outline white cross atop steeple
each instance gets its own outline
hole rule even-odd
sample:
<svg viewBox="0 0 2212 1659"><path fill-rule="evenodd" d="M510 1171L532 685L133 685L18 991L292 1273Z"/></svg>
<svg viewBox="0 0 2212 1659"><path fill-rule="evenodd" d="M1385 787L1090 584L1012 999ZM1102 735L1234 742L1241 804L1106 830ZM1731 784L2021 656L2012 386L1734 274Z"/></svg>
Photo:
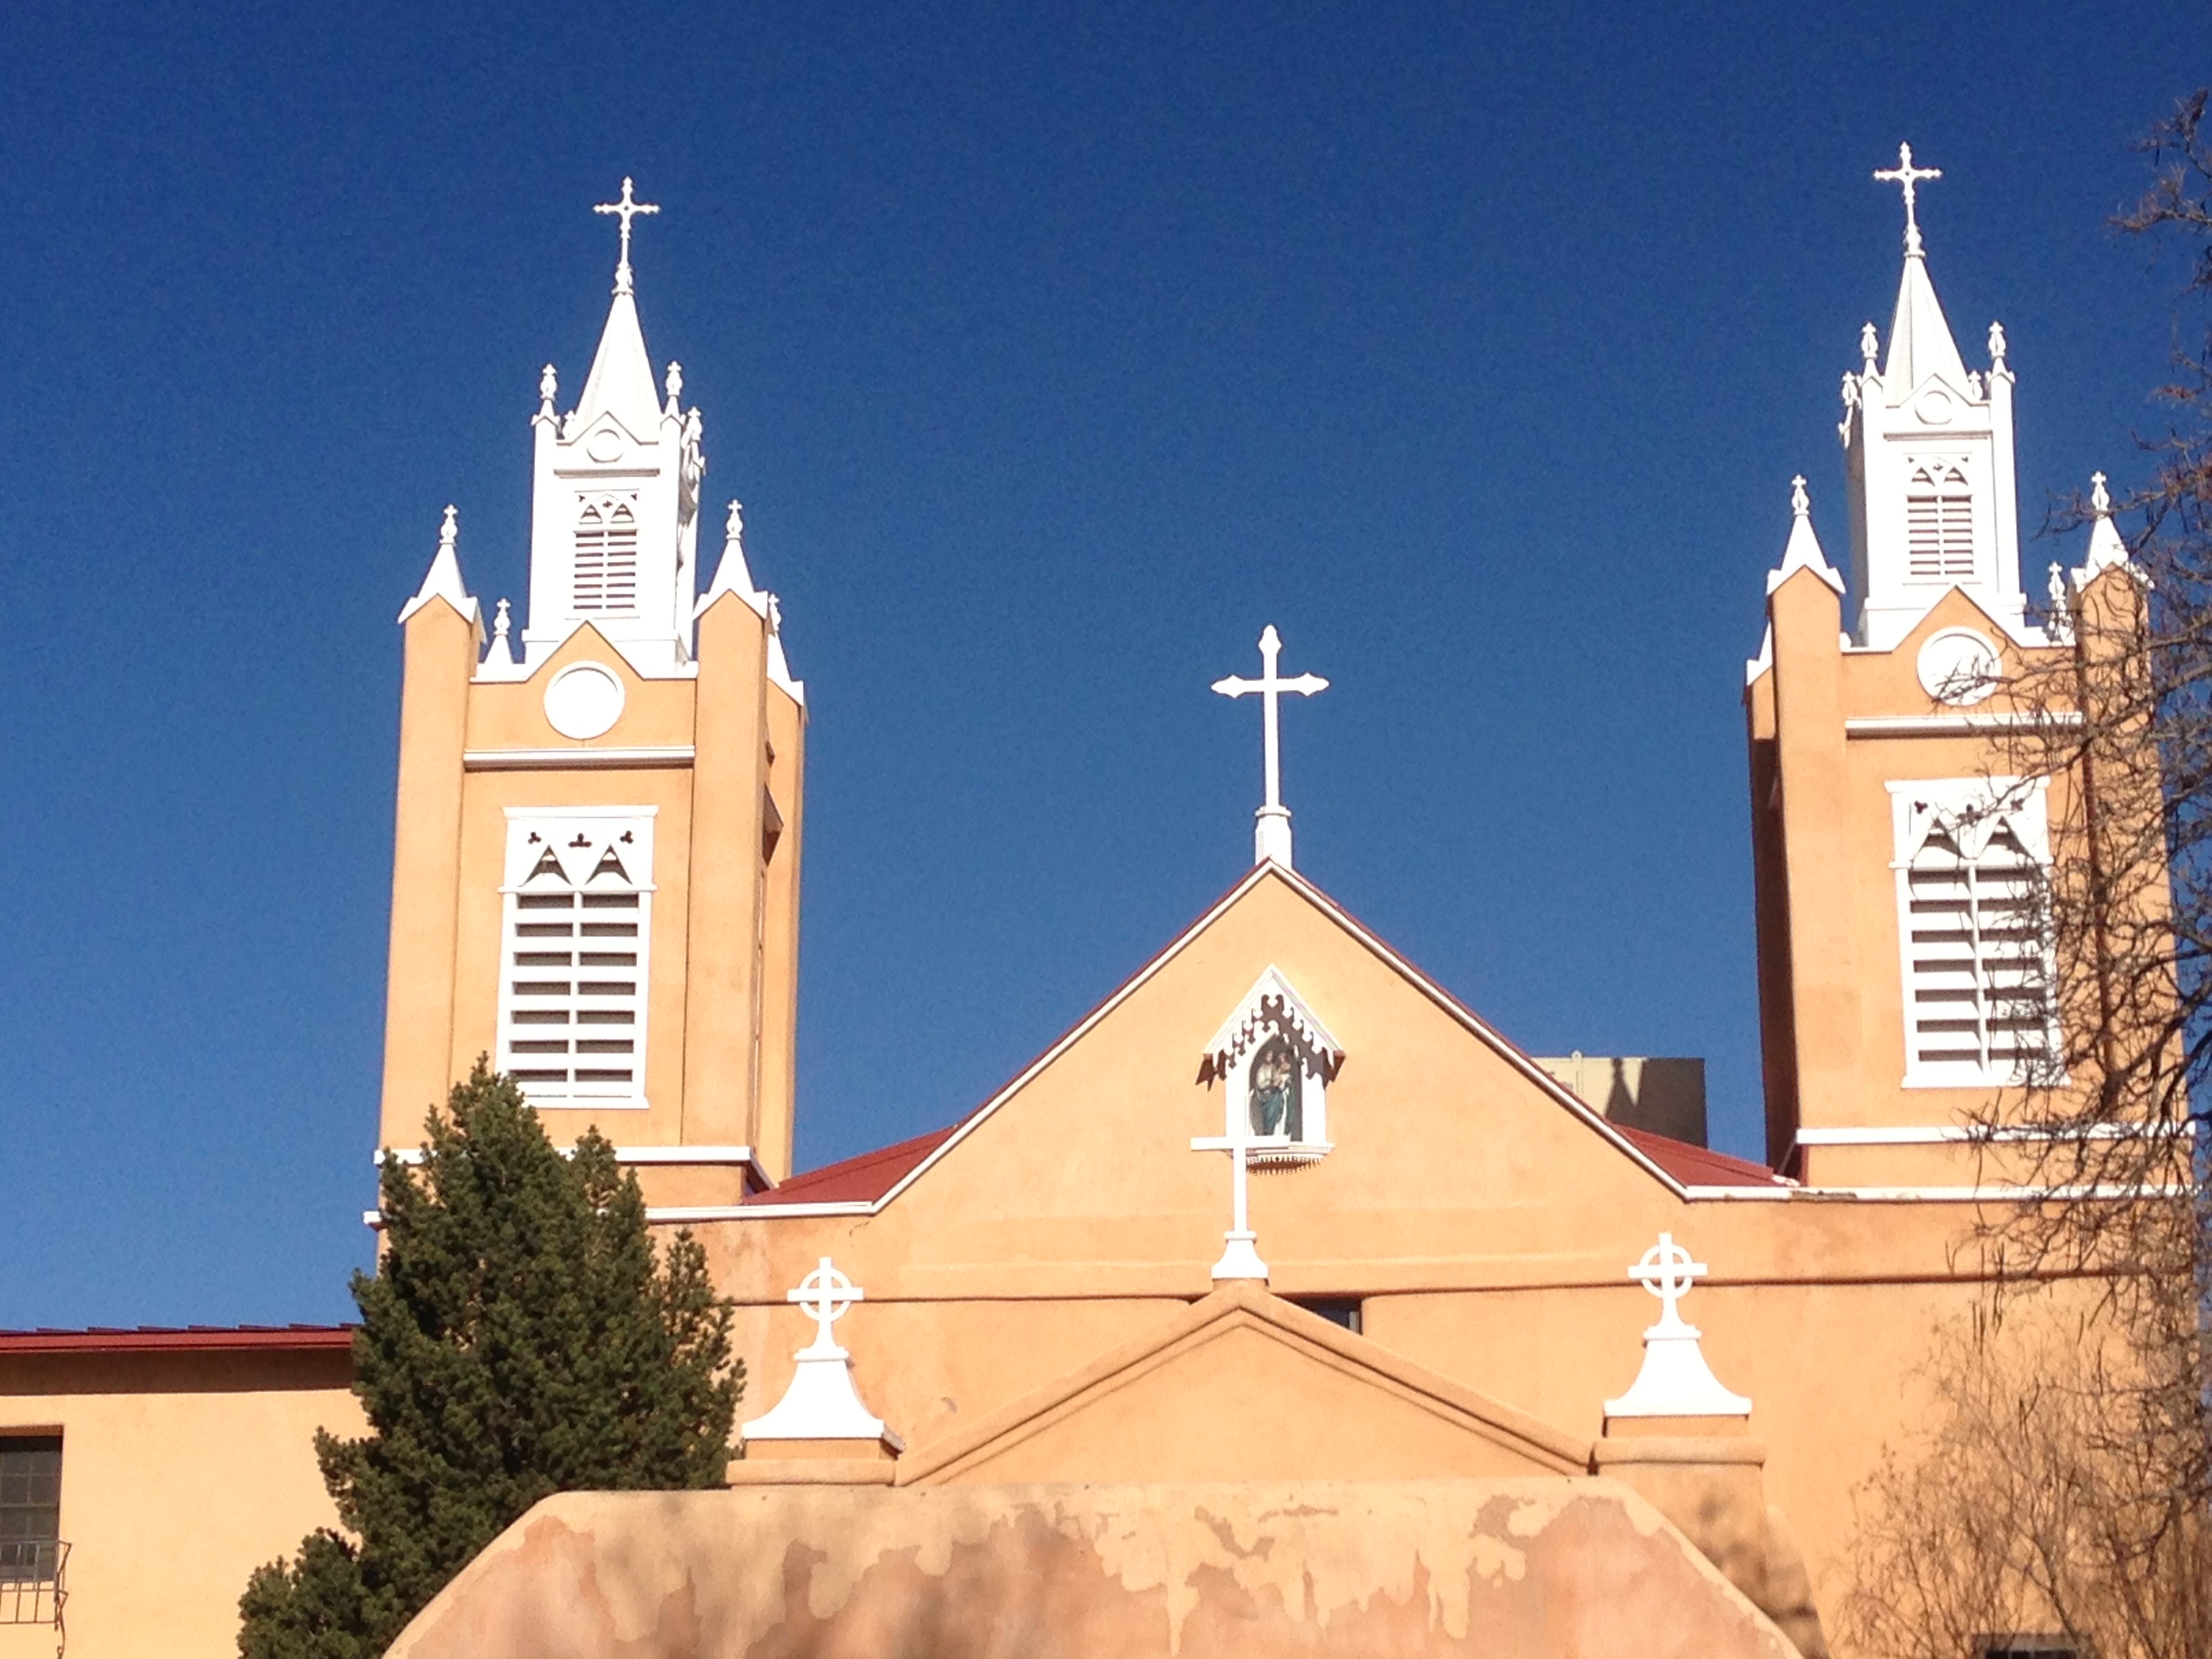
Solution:
<svg viewBox="0 0 2212 1659"><path fill-rule="evenodd" d="M597 214L617 216L620 221L619 256L613 293L618 295L633 293L633 281L629 257L632 219L641 215L658 215L659 205L638 203L633 198L633 180L626 175L623 179L621 198L617 203L594 204L592 210Z"/></svg>
<svg viewBox="0 0 2212 1659"><path fill-rule="evenodd" d="M1256 693L1262 697L1265 800L1256 813L1255 863L1273 860L1287 868L1293 867L1290 813L1279 799L1279 702L1285 692L1308 697L1328 688L1328 680L1310 673L1286 679L1278 676L1277 665L1283 645L1274 627L1269 623L1264 629L1258 644L1263 660L1263 677L1255 680L1237 676L1225 677L1212 684L1212 691L1235 699Z"/></svg>
<svg viewBox="0 0 2212 1659"><path fill-rule="evenodd" d="M1916 215L1916 187L1919 181L1942 179L1942 170L1915 167L1909 143L1900 143L1897 168L1876 170L1872 176L1876 180L1901 184L1906 221L1905 247L1908 257L1921 255L1923 252Z"/></svg>

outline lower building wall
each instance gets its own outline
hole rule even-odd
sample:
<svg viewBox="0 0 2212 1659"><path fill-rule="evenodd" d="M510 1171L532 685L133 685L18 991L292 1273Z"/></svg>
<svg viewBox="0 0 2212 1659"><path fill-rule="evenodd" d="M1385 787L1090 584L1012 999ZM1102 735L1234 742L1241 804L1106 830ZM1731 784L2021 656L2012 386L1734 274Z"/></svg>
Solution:
<svg viewBox="0 0 2212 1659"><path fill-rule="evenodd" d="M343 1347L307 1352L0 1353L0 1434L58 1433L63 1440L59 1532L68 1546L64 1615L67 1659L227 1659L237 1652L238 1601L253 1567L291 1553L307 1532L337 1521L318 1471L312 1443L317 1427L357 1435L364 1421L350 1390L350 1356ZM52 1625L0 1624L0 1659L55 1655L61 1646Z"/></svg>

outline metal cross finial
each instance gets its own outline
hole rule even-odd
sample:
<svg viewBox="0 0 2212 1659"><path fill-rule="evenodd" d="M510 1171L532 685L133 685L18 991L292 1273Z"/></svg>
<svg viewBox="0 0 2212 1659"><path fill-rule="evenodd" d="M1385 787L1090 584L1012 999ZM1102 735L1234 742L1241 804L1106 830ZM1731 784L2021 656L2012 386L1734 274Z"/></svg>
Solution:
<svg viewBox="0 0 2212 1659"><path fill-rule="evenodd" d="M1902 186L1906 218L1905 251L1908 257L1918 256L1923 252L1916 216L1916 187L1919 181L1940 179L1942 175L1941 170L1918 168L1914 166L1909 144L1901 143L1899 152L1899 161L1897 168L1875 171L1873 177L1878 181L1898 182Z"/></svg>
<svg viewBox="0 0 2212 1659"><path fill-rule="evenodd" d="M1696 1279L1707 1274L1708 1267L1693 1260L1690 1253L1674 1241L1670 1232L1661 1232L1657 1243L1648 1250L1629 1272L1649 1292L1660 1298L1663 1306L1660 1326L1670 1331L1682 1324L1677 1305Z"/></svg>
<svg viewBox="0 0 2212 1659"><path fill-rule="evenodd" d="M817 1335L808 1352L823 1352L837 1349L831 1328L854 1304L865 1298L865 1293L833 1265L831 1257L823 1256L817 1267L804 1277L799 1286L787 1293L787 1300L799 1305L817 1324Z"/></svg>
<svg viewBox="0 0 2212 1659"><path fill-rule="evenodd" d="M660 210L659 205L638 203L633 198L633 180L627 176L623 179L621 199L617 203L595 204L592 210L597 214L617 216L620 221L620 248L614 293L618 295L632 293L633 289L629 253L632 218L641 215L655 215Z"/></svg>
<svg viewBox="0 0 2212 1659"><path fill-rule="evenodd" d="M1265 801L1255 815L1255 863L1273 860L1288 868L1293 865L1289 811L1279 799L1279 703L1283 692L1310 697L1328 688L1328 680L1310 673L1286 679L1278 676L1277 665L1283 645L1274 627L1269 623L1264 629L1258 644L1263 660L1263 676L1256 680L1237 676L1226 677L1212 684L1212 691L1235 699L1255 693L1262 697Z"/></svg>

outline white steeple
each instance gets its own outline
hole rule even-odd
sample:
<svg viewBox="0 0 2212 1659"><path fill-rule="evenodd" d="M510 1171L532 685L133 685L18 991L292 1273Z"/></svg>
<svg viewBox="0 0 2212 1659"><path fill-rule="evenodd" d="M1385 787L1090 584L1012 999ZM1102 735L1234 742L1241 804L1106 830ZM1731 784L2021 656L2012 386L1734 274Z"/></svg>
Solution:
<svg viewBox="0 0 2212 1659"><path fill-rule="evenodd" d="M1909 145L1900 145L1899 167L1874 174L1903 187L1906 218L1904 266L1885 360L1873 324L1862 330L1863 370L1844 376L1844 416L1838 429L1847 452L1852 520L1852 580L1860 606L1853 632L1861 645L1880 649L1893 648L1951 586L1963 590L2007 630L2018 635L2027 627L2020 578L2012 406L2013 374L2006 364L2003 330L1993 323L1989 337L1991 366L1986 374L1966 369L1931 282L1917 215L1917 185L1942 173L1914 166Z"/></svg>
<svg viewBox="0 0 2212 1659"><path fill-rule="evenodd" d="M637 309L629 251L632 218L659 210L633 199L631 181L625 178L621 199L594 209L621 218L621 249L609 314L578 405L564 417L556 412L557 378L549 364L541 377L536 434L528 623L522 634L526 667L536 667L584 622L596 626L642 675L660 676L689 672L696 570L697 495L704 468L700 413L680 406L681 370L670 364L665 404L658 397Z"/></svg>

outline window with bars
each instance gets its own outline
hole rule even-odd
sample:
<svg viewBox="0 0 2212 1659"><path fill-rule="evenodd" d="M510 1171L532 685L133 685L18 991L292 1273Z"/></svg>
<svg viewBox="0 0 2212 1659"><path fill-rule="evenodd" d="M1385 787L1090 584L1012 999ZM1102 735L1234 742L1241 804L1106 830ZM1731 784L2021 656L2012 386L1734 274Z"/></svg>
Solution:
<svg viewBox="0 0 2212 1659"><path fill-rule="evenodd" d="M2045 1081L2059 1060L2046 891L2047 833L2041 787L2006 781L1966 780L1891 785L1897 832L1896 872L1903 977L1907 1082L1947 1087Z"/></svg>
<svg viewBox="0 0 2212 1659"><path fill-rule="evenodd" d="M586 500L581 507L575 539L574 607L578 613L622 613L635 610L637 576L637 526L632 505L622 500Z"/></svg>
<svg viewBox="0 0 2212 1659"><path fill-rule="evenodd" d="M574 808L553 813L510 808L499 1004L499 1063L537 1103L642 1107L650 929L652 809L623 808L593 813Z"/></svg>
<svg viewBox="0 0 2212 1659"><path fill-rule="evenodd" d="M1975 568L1972 494L1963 471L1949 463L1934 462L1916 466L1908 481L1906 501L1908 576L1912 580L1932 580L1972 577Z"/></svg>
<svg viewBox="0 0 2212 1659"><path fill-rule="evenodd" d="M61 1553L59 1528L62 1440L58 1435L0 1437L0 1585L50 1583L56 1577Z"/></svg>

